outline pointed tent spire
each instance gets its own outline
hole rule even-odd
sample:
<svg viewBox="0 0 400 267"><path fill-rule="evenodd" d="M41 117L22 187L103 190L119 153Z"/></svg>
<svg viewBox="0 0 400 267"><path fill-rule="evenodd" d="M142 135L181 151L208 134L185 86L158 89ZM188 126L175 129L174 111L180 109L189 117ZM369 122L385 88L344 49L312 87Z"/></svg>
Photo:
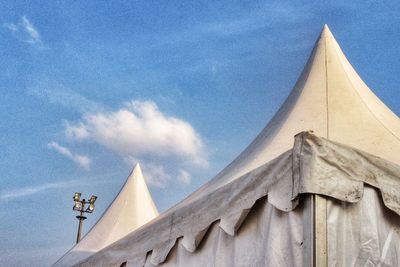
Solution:
<svg viewBox="0 0 400 267"><path fill-rule="evenodd" d="M324 24L323 28L320 35L320 38L330 37L334 37L333 36L327 24Z"/></svg>
<svg viewBox="0 0 400 267"><path fill-rule="evenodd" d="M139 164L137 163L123 186L121 190L111 204L90 231L85 235L81 241L77 244L54 265L56 266L70 266L118 240L158 216L158 212L146 184Z"/></svg>
<svg viewBox="0 0 400 267"><path fill-rule="evenodd" d="M325 25L313 49L310 57L301 75L289 96L269 123L249 146L229 165L209 183L195 193L194 196L201 194L212 188L216 188L271 160L292 147L293 143L293 136L302 131L313 130L315 134L365 151L400 165L400 120L394 113L379 100L361 79L346 58L327 25Z"/></svg>

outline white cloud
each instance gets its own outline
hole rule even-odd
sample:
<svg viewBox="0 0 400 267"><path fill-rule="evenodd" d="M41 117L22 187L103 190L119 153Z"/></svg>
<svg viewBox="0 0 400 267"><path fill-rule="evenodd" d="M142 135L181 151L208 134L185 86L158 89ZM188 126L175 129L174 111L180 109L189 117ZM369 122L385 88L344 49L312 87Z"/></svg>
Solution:
<svg viewBox="0 0 400 267"><path fill-rule="evenodd" d="M28 94L48 101L52 104L56 104L79 111L82 115L81 119L75 122L65 121L64 126L64 134L68 139L78 142L86 142L100 145L120 154L129 165L133 166L135 162L140 162L147 181L150 186L165 187L174 177L179 183L189 184L191 179L190 175L182 169L188 166L202 168L209 166L202 138L189 123L181 119L162 113L153 101L132 101L127 103L119 109L111 110L100 103L91 100L50 79L43 79L38 85L28 89ZM92 163L88 156L75 154L69 149L53 141L48 144L47 146L77 163L84 168L88 169ZM168 170L163 166L168 159Z"/></svg>
<svg viewBox="0 0 400 267"><path fill-rule="evenodd" d="M26 16L22 16L21 21L21 23L20 23L23 28L28 35L30 37L26 40L28 43L35 44L40 44L42 43L40 35L38 31L34 26L28 19Z"/></svg>
<svg viewBox="0 0 400 267"><path fill-rule="evenodd" d="M32 195L37 194L43 191L52 189L63 188L74 186L79 183L76 181L69 181L69 182L47 183L20 188L16 189L4 190L0 192L0 200L10 200L14 199L28 196Z"/></svg>
<svg viewBox="0 0 400 267"><path fill-rule="evenodd" d="M56 142L53 141L47 145L49 147L47 148L53 149L62 155L70 159L81 166L81 167L85 169L89 169L91 164L91 160L88 156L84 155L75 154L73 153L67 148L60 145Z"/></svg>
<svg viewBox="0 0 400 267"><path fill-rule="evenodd" d="M132 156L124 157L124 161L130 166L135 166L137 162L138 163L139 163L142 169L144 178L146 181L148 185L157 187L161 188L165 188L171 178L171 177L167 172L162 164L156 163L146 160L136 158Z"/></svg>
<svg viewBox="0 0 400 267"><path fill-rule="evenodd" d="M66 122L65 127L65 134L70 138L76 140L81 140L92 141L97 143L123 155L136 157L141 156L150 156L156 158L162 158L173 156L199 167L206 167L208 163L205 153L204 145L200 136L189 123L181 119L165 115L160 111L155 103L151 101L132 101L119 110L108 112L101 112L88 114L84 115L81 121L77 123Z"/></svg>
<svg viewBox="0 0 400 267"><path fill-rule="evenodd" d="M191 177L190 173L183 169L179 169L177 178L179 182L181 182L183 184L187 185L191 183Z"/></svg>
<svg viewBox="0 0 400 267"><path fill-rule="evenodd" d="M80 122L77 124L72 124L67 121L65 123L65 133L67 137L78 140L88 139L91 137L89 132L87 128L88 128L84 123Z"/></svg>
<svg viewBox="0 0 400 267"><path fill-rule="evenodd" d="M191 183L191 179L192 177L190 173L183 169L178 167L172 169L178 168L178 172L173 172L167 171L162 163L158 163L150 161L146 159L140 159L130 156L124 158L124 161L130 166L134 166L139 162L143 171L143 175L146 181L149 185L161 188L165 188L172 178L176 178L177 181L182 184L187 185Z"/></svg>

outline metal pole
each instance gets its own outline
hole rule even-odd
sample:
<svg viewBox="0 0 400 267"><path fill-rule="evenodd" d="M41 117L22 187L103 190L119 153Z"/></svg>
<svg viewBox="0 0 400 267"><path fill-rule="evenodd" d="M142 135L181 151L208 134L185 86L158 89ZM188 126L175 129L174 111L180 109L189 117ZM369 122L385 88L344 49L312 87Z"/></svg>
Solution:
<svg viewBox="0 0 400 267"><path fill-rule="evenodd" d="M327 238L327 201L325 197L317 195L313 195L314 220L314 244L313 248L314 252L314 265L312 266L319 267L324 267L328 266L328 261Z"/></svg>
<svg viewBox="0 0 400 267"><path fill-rule="evenodd" d="M82 205L80 212L80 215L76 216L76 217L79 221L79 223L76 242L77 244L80 240L82 227L83 221L84 220L88 217L83 216L84 208L85 204L85 200L83 198Z"/></svg>

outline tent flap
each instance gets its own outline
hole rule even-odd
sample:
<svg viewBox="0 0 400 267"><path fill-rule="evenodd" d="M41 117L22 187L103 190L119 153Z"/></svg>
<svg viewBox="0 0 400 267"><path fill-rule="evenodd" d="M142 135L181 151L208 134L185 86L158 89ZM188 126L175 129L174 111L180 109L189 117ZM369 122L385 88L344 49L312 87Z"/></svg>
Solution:
<svg viewBox="0 0 400 267"><path fill-rule="evenodd" d="M207 228L197 233L193 234L191 234L189 233L184 236L181 245L189 252L194 252L204 237L207 232L209 228L208 226Z"/></svg>
<svg viewBox="0 0 400 267"><path fill-rule="evenodd" d="M318 137L309 132L304 132L297 135L293 151L293 158L295 158L293 168L293 176L296 181L294 182L297 186L295 196L301 193L312 193L326 195L347 202L357 202L362 198L364 190L364 183L372 186L380 190L385 206L400 215L400 180L400 166L389 162L383 159L359 150Z"/></svg>
<svg viewBox="0 0 400 267"><path fill-rule="evenodd" d="M225 232L231 236L234 236L236 232L239 228L242 223L247 216L250 210L250 208L246 209L244 209L224 217L222 217L219 225Z"/></svg>
<svg viewBox="0 0 400 267"><path fill-rule="evenodd" d="M163 262L164 262L173 246L175 245L176 239L171 239L156 245L156 246L153 250L151 256L150 262L154 265L158 265Z"/></svg>

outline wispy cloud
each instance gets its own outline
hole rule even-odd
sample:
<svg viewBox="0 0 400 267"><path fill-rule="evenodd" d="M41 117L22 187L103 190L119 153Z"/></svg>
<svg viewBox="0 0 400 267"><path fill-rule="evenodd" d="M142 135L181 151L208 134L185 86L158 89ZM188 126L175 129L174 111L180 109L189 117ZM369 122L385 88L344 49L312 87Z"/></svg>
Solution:
<svg viewBox="0 0 400 267"><path fill-rule="evenodd" d="M38 31L31 22L26 16L22 16L21 21L21 25L29 37L26 41L29 43L34 44L42 44L41 38L39 33Z"/></svg>
<svg viewBox="0 0 400 267"><path fill-rule="evenodd" d="M28 89L27 92L28 94L47 101L52 104L58 105L76 110L82 113L96 112L102 110L103 106L99 103L91 100L59 83L50 79L41 79L36 85Z"/></svg>
<svg viewBox="0 0 400 267"><path fill-rule="evenodd" d="M204 34L213 34L221 36L221 37L236 34L240 34L254 31L260 29L264 28L270 24L270 17L263 14L262 16L258 15L240 18L237 18L233 20L229 20L216 23L204 24L198 29Z"/></svg>
<svg viewBox="0 0 400 267"><path fill-rule="evenodd" d="M183 169L179 169L177 179L178 181L185 185L187 185L191 183L191 174L185 170Z"/></svg>
<svg viewBox="0 0 400 267"><path fill-rule="evenodd" d="M3 23L3 27L4 27L13 32L17 32L18 30L18 26L13 23Z"/></svg>
<svg viewBox="0 0 400 267"><path fill-rule="evenodd" d="M38 30L33 24L26 16L22 16L19 22L15 23L3 23L3 27L7 28L9 30L14 33L20 33L16 36L19 36L26 42L33 45L42 46L43 44L41 37L41 36Z"/></svg>
<svg viewBox="0 0 400 267"><path fill-rule="evenodd" d="M15 189L3 190L0 193L0 200L4 201L7 200L11 200L19 198L24 197L30 196L47 190L54 189L65 188L74 186L78 184L78 181L69 181L67 182L50 183L46 183L39 185L34 185Z"/></svg>
<svg viewBox="0 0 400 267"><path fill-rule="evenodd" d="M128 103L122 108L115 111L90 114L85 114L80 122L74 123L67 122L65 126L65 133L70 139L84 141L84 140L94 142L106 147L116 152L129 156L152 156L156 158L175 156L185 160L197 166L206 167L208 164L202 139L189 123L181 119L163 114L155 103L151 101L133 101Z"/></svg>
<svg viewBox="0 0 400 267"><path fill-rule="evenodd" d="M167 172L163 166L159 164L149 163L147 163L142 166L143 168L144 177L149 185L156 186L156 187L165 188L168 182L171 178L171 177Z"/></svg>
<svg viewBox="0 0 400 267"><path fill-rule="evenodd" d="M89 169L91 164L91 160L88 156L84 155L76 154L72 153L69 149L60 145L56 142L53 141L46 146L49 146L47 147L56 151L62 155L70 159L76 163L80 166L85 169Z"/></svg>
<svg viewBox="0 0 400 267"><path fill-rule="evenodd" d="M146 48L160 48L164 49L166 45L178 46L181 43L190 43L197 42L211 38L228 38L239 35L251 34L256 31L276 28L283 24L289 24L294 25L308 19L312 16L309 10L315 4L309 4L295 7L292 3L285 3L281 1L274 3L270 1L259 7L249 11L245 11L239 15L234 17L220 19L218 18L208 22L200 21L198 23L180 31L157 35L157 41L151 46ZM294 33L297 30L296 27L290 27Z"/></svg>

